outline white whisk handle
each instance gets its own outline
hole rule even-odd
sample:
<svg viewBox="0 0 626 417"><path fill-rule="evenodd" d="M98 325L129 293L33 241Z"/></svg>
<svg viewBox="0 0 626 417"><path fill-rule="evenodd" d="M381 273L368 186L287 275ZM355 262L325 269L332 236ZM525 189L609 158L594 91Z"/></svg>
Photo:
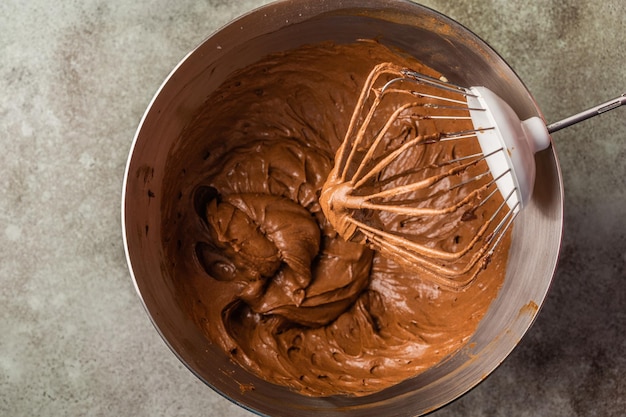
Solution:
<svg viewBox="0 0 626 417"><path fill-rule="evenodd" d="M484 87L470 87L471 95L467 96L470 113L477 135L478 140L492 175L496 180L496 185L512 210L516 211L521 209L530 201L535 179L535 169L534 154L550 145L550 136L544 123L539 117L533 117L522 122L510 106L503 100L490 90Z"/></svg>
<svg viewBox="0 0 626 417"><path fill-rule="evenodd" d="M538 117L532 117L521 122L527 137L533 153L536 153L549 147L551 142L549 132L543 120Z"/></svg>

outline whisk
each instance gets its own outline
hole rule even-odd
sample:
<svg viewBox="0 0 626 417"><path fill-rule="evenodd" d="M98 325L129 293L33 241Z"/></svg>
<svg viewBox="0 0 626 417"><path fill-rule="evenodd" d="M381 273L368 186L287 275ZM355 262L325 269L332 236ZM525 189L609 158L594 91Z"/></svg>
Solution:
<svg viewBox="0 0 626 417"><path fill-rule="evenodd" d="M626 94L548 126L538 116L521 121L508 104L487 88L478 86L464 87L389 63L376 65L368 77L361 92L344 139L336 154L334 167L322 189L320 201L324 213L339 235L345 239L366 244L397 262L421 271L421 277L449 288L460 289L470 284L487 265L518 214L529 203L535 179L534 154L550 146L550 133L625 104ZM465 230L464 239L458 232L459 227Z"/></svg>

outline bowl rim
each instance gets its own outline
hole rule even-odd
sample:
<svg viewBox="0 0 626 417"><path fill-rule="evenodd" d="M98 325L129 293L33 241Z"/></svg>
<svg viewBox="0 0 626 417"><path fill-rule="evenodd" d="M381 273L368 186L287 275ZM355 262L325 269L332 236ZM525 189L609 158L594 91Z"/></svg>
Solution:
<svg viewBox="0 0 626 417"><path fill-rule="evenodd" d="M204 45L227 28L236 26L247 21L250 17L265 13L272 9L279 8L294 10L296 5L310 6L309 0L278 0L252 9L218 28L184 56L174 67L165 78L153 96L141 118L132 141L125 167L122 186L121 215L122 236L126 260L135 289L150 320L162 339L179 360L198 378L225 398L243 408L260 415L264 415L262 411L256 409L224 392L214 384L204 378L177 350L162 331L143 295L138 278L133 267L133 255L129 246L127 216L128 190L131 174L131 163L145 123L161 93L168 86L179 70ZM539 107L523 82L501 56L474 32L458 22L429 7L406 0L377 0L365 2L354 0L335 2L325 0L317 3L305 13L293 17L292 25L319 15L320 11L331 12L350 9L356 9L366 3L368 7L394 7L399 6L412 8L416 11L427 11L473 36L475 40L498 56L523 86L528 95L528 99L533 103L537 111L541 115ZM537 308L530 316L530 320L526 320L522 334L525 335L534 322L544 302L557 267L563 236L563 207L564 195L562 174L555 148L550 147L550 156L554 158L558 191L560 222L558 233L558 247L550 269L550 276L547 284L537 303ZM433 405L426 413L436 410L464 395L478 385L502 363L511 353L520 341L518 340L498 362L488 369L483 378L465 386L463 392L454 394L452 397Z"/></svg>

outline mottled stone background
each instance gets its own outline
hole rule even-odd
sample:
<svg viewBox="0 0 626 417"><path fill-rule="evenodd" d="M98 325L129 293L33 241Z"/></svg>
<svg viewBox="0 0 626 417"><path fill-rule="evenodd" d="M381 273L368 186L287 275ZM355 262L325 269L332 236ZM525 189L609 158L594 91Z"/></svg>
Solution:
<svg viewBox="0 0 626 417"><path fill-rule="evenodd" d="M155 332L136 295L124 259L119 212L123 171L134 132L142 114L164 77L190 49L223 24L266 1L189 0L83 1L4 0L0 2L0 416L250 416L206 387L176 359ZM626 108L554 134L565 180L565 230L561 262L546 303L534 326L503 366L472 391L434 416L619 416L626 406ZM615 0L592 2L585 0L485 0L463 1L428 0L423 3L460 21L492 45L509 62L525 82L549 120L556 120L626 91L626 2Z"/></svg>

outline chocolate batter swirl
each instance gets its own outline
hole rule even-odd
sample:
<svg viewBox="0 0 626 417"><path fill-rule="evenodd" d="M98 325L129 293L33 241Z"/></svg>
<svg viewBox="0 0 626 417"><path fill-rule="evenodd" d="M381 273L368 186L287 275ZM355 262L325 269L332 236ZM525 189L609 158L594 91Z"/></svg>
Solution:
<svg viewBox="0 0 626 417"><path fill-rule="evenodd" d="M217 344L235 361L262 378L311 396L364 395L387 388L427 369L466 343L496 294L505 274L507 244L502 244L488 268L472 285L460 292L446 290L426 281L360 244L348 242L339 237L327 221L318 203L319 193L333 165L333 157L343 137L364 78L375 63L390 61L425 72L430 70L370 40L347 45L326 44L307 46L282 54L271 56L234 74L212 96L182 136L170 158L165 187L171 198L163 204L164 247L177 283L181 302L212 342Z"/></svg>
<svg viewBox="0 0 626 417"><path fill-rule="evenodd" d="M207 226L207 239L197 243L196 252L200 263L208 275L218 280L245 283L238 297L254 314L279 316L284 325L297 324L307 326L324 325L334 320L351 305L369 281L372 252L361 245L344 241L338 238L323 216L317 200L317 194L323 180L318 174L329 171L330 160L320 152L303 152L306 147L295 139L253 142L235 150L227 156L208 185L199 186L195 195L197 211Z"/></svg>

